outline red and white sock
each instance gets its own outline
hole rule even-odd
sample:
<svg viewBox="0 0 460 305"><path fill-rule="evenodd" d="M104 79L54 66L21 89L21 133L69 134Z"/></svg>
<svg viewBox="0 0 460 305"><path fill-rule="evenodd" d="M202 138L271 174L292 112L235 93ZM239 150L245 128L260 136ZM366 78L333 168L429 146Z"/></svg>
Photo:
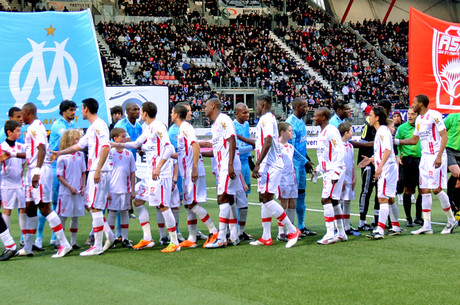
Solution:
<svg viewBox="0 0 460 305"><path fill-rule="evenodd" d="M9 231L9 229L7 229L1 233L0 234L0 238L2 241L6 249L14 251L17 248L13 238L12 237Z"/></svg>
<svg viewBox="0 0 460 305"><path fill-rule="evenodd" d="M21 232L25 229L27 220L27 214L25 213L19 213L18 217L19 219L19 227L21 231Z"/></svg>
<svg viewBox="0 0 460 305"><path fill-rule="evenodd" d="M261 204L261 212L262 224L263 230L262 239L266 240L271 239L271 226L272 214L271 210L262 203Z"/></svg>
<svg viewBox="0 0 460 305"><path fill-rule="evenodd" d="M176 229L176 224L174 216L170 208L169 208L160 213L164 216L166 226L170 237L170 241L175 245L179 245Z"/></svg>
<svg viewBox="0 0 460 305"><path fill-rule="evenodd" d="M389 204L387 203L380 203L380 210L379 214L378 225L376 229L377 231L378 232L383 235L384 233L386 222L388 218L389 212Z"/></svg>
<svg viewBox="0 0 460 305"><path fill-rule="evenodd" d="M432 198L431 193L427 193L429 194L422 194L422 210L424 222L423 227L427 229L431 229L431 214L432 202Z"/></svg>
<svg viewBox="0 0 460 305"><path fill-rule="evenodd" d="M189 233L188 240L194 242L196 242L197 234L196 229L197 231L197 219L196 215L191 209L187 208L186 208L188 228Z"/></svg>
<svg viewBox="0 0 460 305"><path fill-rule="evenodd" d="M443 191L442 191L437 194L436 195L439 200L444 211L446 215L448 220L450 223L454 223L456 220L453 214L450 203L448 195Z"/></svg>
<svg viewBox="0 0 460 305"><path fill-rule="evenodd" d="M207 227L210 233L213 234L217 233L218 231L208 213L205 209L198 204L196 204L192 209L192 210L196 215Z"/></svg>
<svg viewBox="0 0 460 305"><path fill-rule="evenodd" d="M165 224L165 219L161 211L158 208L157 213L157 223L160 234L160 239L162 239L166 237Z"/></svg>
<svg viewBox="0 0 460 305"><path fill-rule="evenodd" d="M219 204L219 233L218 237L221 241L225 241L226 239L227 227L228 221L230 214L230 207L229 203L221 203L223 204Z"/></svg>
<svg viewBox="0 0 460 305"><path fill-rule="evenodd" d="M284 229L284 225L280 222L278 220L278 235L282 235L285 234Z"/></svg>
<svg viewBox="0 0 460 305"><path fill-rule="evenodd" d="M240 208L239 211L238 229L238 235L244 234L242 233L245 232L245 228L247 219L248 212L248 208L247 207L245 208Z"/></svg>
<svg viewBox="0 0 460 305"><path fill-rule="evenodd" d="M323 205L325 222L326 230L327 228L326 235L329 237L333 237L334 235L334 220L335 222L334 209L332 203L328 203Z"/></svg>
<svg viewBox="0 0 460 305"><path fill-rule="evenodd" d="M102 211L96 211L98 212L93 212L91 213L92 217L92 223L94 236L95 240L94 247L98 249L98 250L102 250L102 245L104 226L104 217Z"/></svg>
<svg viewBox="0 0 460 305"><path fill-rule="evenodd" d="M338 232L340 236L344 235L345 233L344 231L343 216L342 208L341 208L340 204L336 204L338 205L333 205L335 221L337 229Z"/></svg>
<svg viewBox="0 0 460 305"><path fill-rule="evenodd" d="M114 240L115 238L115 236L111 228L104 217L103 220L104 222L103 231L105 234L107 240ZM117 213L115 211L115 218Z"/></svg>
<svg viewBox="0 0 460 305"><path fill-rule="evenodd" d="M350 217L351 205L350 200L344 200L343 203L343 217L344 227L345 231L350 230Z"/></svg>
<svg viewBox="0 0 460 305"><path fill-rule="evenodd" d="M21 233L23 233L24 243L24 249L28 252L32 251L32 247L37 228L38 222L38 216L28 217L29 216L26 217L25 230Z"/></svg>
<svg viewBox="0 0 460 305"><path fill-rule="evenodd" d="M399 212L398 205L394 203L390 205L389 206L389 214L392 227L394 231L401 231L401 229L399 223Z"/></svg>
<svg viewBox="0 0 460 305"><path fill-rule="evenodd" d="M71 239L70 243L71 245L75 245L77 242L77 237L79 221L78 217L72 217L70 221L70 229L69 227L70 235L70 239Z"/></svg>
<svg viewBox="0 0 460 305"><path fill-rule="evenodd" d="M237 237L238 239L238 228L237 221L238 213L238 209L236 205L236 203L232 204L234 205L230 205L230 212L228 222L230 233L230 239L232 240L236 240Z"/></svg>
<svg viewBox="0 0 460 305"><path fill-rule="evenodd" d="M151 228L150 229L149 215L145 205L139 205L141 206L136 206L137 214L138 212L138 217L143 233L143 239L147 241L152 241Z"/></svg>
<svg viewBox="0 0 460 305"><path fill-rule="evenodd" d="M129 222L129 211L127 210L122 210L124 211L120 211L120 220L121 232L122 240L128 240Z"/></svg>
<svg viewBox="0 0 460 305"><path fill-rule="evenodd" d="M2 216L5 223L8 229L9 227L10 229L10 215L7 215L3 213Z"/></svg>
<svg viewBox="0 0 460 305"><path fill-rule="evenodd" d="M70 247L70 244L69 244L64 232L61 222L58 215L53 211L52 211L45 217L48 221L49 225L55 234L60 246L69 247Z"/></svg>
<svg viewBox="0 0 460 305"><path fill-rule="evenodd" d="M111 230L113 230L115 229L115 225L117 216L117 211L111 210L108 211L107 219L107 223L109 226Z"/></svg>
<svg viewBox="0 0 460 305"><path fill-rule="evenodd" d="M286 233L288 234L297 232L295 227L288 218L284 210L279 203L278 203L274 200L272 200L264 204L266 207L270 209L272 213L278 220L280 222L284 225Z"/></svg>

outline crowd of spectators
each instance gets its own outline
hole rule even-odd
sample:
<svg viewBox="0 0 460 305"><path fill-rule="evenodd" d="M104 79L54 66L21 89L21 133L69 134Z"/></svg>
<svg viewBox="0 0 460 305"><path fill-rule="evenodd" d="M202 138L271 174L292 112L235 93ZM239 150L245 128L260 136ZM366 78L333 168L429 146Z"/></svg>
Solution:
<svg viewBox="0 0 460 305"><path fill-rule="evenodd" d="M401 22L397 23L388 22L383 25L380 19L370 20L364 19L363 22L350 23L350 26L365 38L369 42L381 51L383 54L394 62L400 64L404 67L408 67L408 29L409 25L407 21L403 20Z"/></svg>
<svg viewBox="0 0 460 305"><path fill-rule="evenodd" d="M187 14L188 2L187 0L178 0L174 1L162 0L127 0L121 3L125 7L124 11L125 15L130 16L147 16L166 17L170 16L170 14L174 17L179 17L183 16Z"/></svg>

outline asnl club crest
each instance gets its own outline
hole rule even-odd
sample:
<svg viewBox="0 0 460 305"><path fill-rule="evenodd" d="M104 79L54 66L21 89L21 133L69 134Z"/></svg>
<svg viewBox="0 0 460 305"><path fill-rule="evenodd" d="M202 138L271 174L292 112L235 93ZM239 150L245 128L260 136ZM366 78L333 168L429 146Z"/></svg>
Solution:
<svg viewBox="0 0 460 305"><path fill-rule="evenodd" d="M37 101L37 111L40 113L50 113L57 110L61 101L67 99L72 100L77 89L79 76L77 65L73 57L66 50L66 46L72 42L67 38L62 41L35 41L30 38L27 38L31 48L15 63L11 71L9 79L9 85L11 93L16 102L15 106L20 107L30 101ZM48 35L54 35L55 28L51 26L45 29Z"/></svg>
<svg viewBox="0 0 460 305"><path fill-rule="evenodd" d="M460 109L460 27L456 26L449 26L445 32L438 31L437 29L433 29L432 57L433 73L437 83L436 100L437 108L442 109Z"/></svg>

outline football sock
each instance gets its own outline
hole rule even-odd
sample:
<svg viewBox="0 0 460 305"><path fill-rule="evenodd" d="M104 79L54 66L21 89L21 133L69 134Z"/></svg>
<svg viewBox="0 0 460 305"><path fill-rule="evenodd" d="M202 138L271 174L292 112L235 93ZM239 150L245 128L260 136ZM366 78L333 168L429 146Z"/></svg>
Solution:
<svg viewBox="0 0 460 305"><path fill-rule="evenodd" d="M7 227L8 229L10 226L10 215L7 215L3 213L2 216Z"/></svg>
<svg viewBox="0 0 460 305"><path fill-rule="evenodd" d="M179 221L180 209L178 208L171 208L171 210L173 214L175 220L176 226L177 227L179 223Z"/></svg>
<svg viewBox="0 0 460 305"><path fill-rule="evenodd" d="M221 241L225 241L226 239L227 227L228 221L230 214L230 207L229 203L221 203L223 204L219 204L219 233L218 237Z"/></svg>
<svg viewBox="0 0 460 305"><path fill-rule="evenodd" d="M105 234L107 240L114 240L115 238L115 236L112 230L108 224L105 218L103 218L104 223L103 230Z"/></svg>
<svg viewBox="0 0 460 305"><path fill-rule="evenodd" d="M392 203L394 204L389 205L389 214L391 223L393 230L398 231L402 230L401 229L399 223L399 211L398 206L396 203Z"/></svg>
<svg viewBox="0 0 460 305"><path fill-rule="evenodd" d="M65 232L67 217L59 216L61 223L62 227L64 231Z"/></svg>
<svg viewBox="0 0 460 305"><path fill-rule="evenodd" d="M451 223L455 222L456 220L453 214L450 203L448 195L443 191L442 191L437 194L436 195L439 200L440 200L441 206L446 214L448 221Z"/></svg>
<svg viewBox="0 0 460 305"><path fill-rule="evenodd" d="M412 223L411 210L411 204L412 206L411 198L411 194L408 194L404 193L403 196L403 205L407 221L411 223Z"/></svg>
<svg viewBox="0 0 460 305"><path fill-rule="evenodd" d="M292 209L288 208L287 210L286 208L286 213L288 217L292 224L296 223L295 222L296 209Z"/></svg>
<svg viewBox="0 0 460 305"><path fill-rule="evenodd" d="M421 194L418 194L416 202L416 218L421 219L422 219L422 198Z"/></svg>
<svg viewBox="0 0 460 305"><path fill-rule="evenodd" d="M248 207L239 209L239 219L238 223L239 227L238 235L240 235L244 233L245 232L245 228L248 212Z"/></svg>
<svg viewBox="0 0 460 305"><path fill-rule="evenodd" d="M279 203L278 203L274 200L272 200L264 204L265 206L271 210L273 216L275 216L278 220L280 222L285 226L286 234L293 233L297 232L296 231L296 227L291 223L286 214L284 210Z"/></svg>
<svg viewBox="0 0 460 305"><path fill-rule="evenodd" d="M0 238L2 241L6 249L11 250L16 250L16 245L9 231L9 229L5 228L3 228L3 230L0 228L2 231L2 233L0 233ZM5 226L6 228L6 223Z"/></svg>
<svg viewBox="0 0 460 305"><path fill-rule="evenodd" d="M271 210L262 203L261 204L261 212L262 224L263 230L262 239L266 240L271 239L271 226L272 214Z"/></svg>
<svg viewBox="0 0 460 305"><path fill-rule="evenodd" d="M70 227L69 229L70 233L70 237L71 241L70 243L71 245L75 245L77 242L77 236L78 230L79 218L77 217L72 217L70 220Z"/></svg>
<svg viewBox="0 0 460 305"><path fill-rule="evenodd" d="M298 194L298 196L296 200L296 204L297 222L297 226L300 230L301 229L305 228L305 220L306 206L305 199L306 195L305 191L303 192Z"/></svg>
<svg viewBox="0 0 460 305"><path fill-rule="evenodd" d="M344 230L343 217L343 213L340 204L335 204L337 205L333 205L335 220L338 233L341 235L345 234Z"/></svg>
<svg viewBox="0 0 460 305"><path fill-rule="evenodd" d="M143 239L147 241L152 241L151 229L150 228L149 215L145 205L139 205L141 206L136 206L137 214L138 212L138 217L143 233Z"/></svg>
<svg viewBox="0 0 460 305"><path fill-rule="evenodd" d="M18 217L19 219L19 227L21 231L22 232L25 228L26 227L27 215L26 213L19 213Z"/></svg>
<svg viewBox="0 0 460 305"><path fill-rule="evenodd" d="M121 218L120 211L117 211L116 216L116 227L115 236L117 237L121 236ZM112 227L110 228L113 230L115 230Z"/></svg>
<svg viewBox="0 0 460 305"><path fill-rule="evenodd" d="M121 232L122 240L128 240L129 221L129 211L127 210L122 210L124 211L120 211L120 220Z"/></svg>
<svg viewBox="0 0 460 305"><path fill-rule="evenodd" d="M115 223L117 219L117 211L109 210L108 213L107 218L107 222L112 231L115 227Z"/></svg>
<svg viewBox="0 0 460 305"><path fill-rule="evenodd" d="M194 242L196 242L197 234L196 230L197 228L197 220L196 215L191 209L187 208L186 208L188 228L189 234L188 240Z"/></svg>
<svg viewBox="0 0 460 305"><path fill-rule="evenodd" d="M422 210L424 222L423 227L427 229L431 229L431 214L432 202L432 198L431 193L427 193L429 194L422 194Z"/></svg>
<svg viewBox="0 0 460 305"><path fill-rule="evenodd" d="M46 221L46 217L43 216L40 212L41 211L37 211L38 219L37 228L37 238L39 238L43 239L43 233L45 226Z"/></svg>
<svg viewBox="0 0 460 305"><path fill-rule="evenodd" d="M171 242L176 245L180 245L179 244L177 237L176 226L176 222L173 214L170 208L169 208L160 213L164 216L165 224L169 233L170 239Z"/></svg>
<svg viewBox="0 0 460 305"><path fill-rule="evenodd" d="M60 220L58 215L53 211L52 211L45 217L48 221L50 227L55 234L60 246L69 247L71 246L68 242L66 237Z"/></svg>
<svg viewBox="0 0 460 305"><path fill-rule="evenodd" d="M192 210L196 215L207 227L210 233L213 234L217 233L218 231L209 215L206 210L202 207L200 205L196 204L192 209Z"/></svg>
<svg viewBox="0 0 460 305"><path fill-rule="evenodd" d="M350 217L351 205L350 200L344 200L343 203L343 217L344 227L345 231L350 230Z"/></svg>
<svg viewBox="0 0 460 305"><path fill-rule="evenodd" d="M157 211L157 223L160 234L160 239L165 238L166 236L165 225L165 221L162 211L161 213L159 209Z"/></svg>
<svg viewBox="0 0 460 305"><path fill-rule="evenodd" d="M235 240L238 238L238 228L237 221L238 213L238 209L236 205L236 203L232 204L234 205L230 205L230 212L228 222L230 233L230 239L234 241Z"/></svg>
<svg viewBox="0 0 460 305"><path fill-rule="evenodd" d="M278 220L278 235L284 235L285 233L284 229L284 225L280 222Z"/></svg>
<svg viewBox="0 0 460 305"><path fill-rule="evenodd" d="M97 211L99 212L93 212L91 213L92 217L92 222L94 237L95 238L94 247L100 250L102 250L103 231L104 229L104 217L102 211Z"/></svg>
<svg viewBox="0 0 460 305"><path fill-rule="evenodd" d="M32 250L32 246L37 229L38 221L38 216L35 216L31 217L27 217L26 225L26 229L23 233L24 239L24 248L27 252L31 252Z"/></svg>
<svg viewBox="0 0 460 305"><path fill-rule="evenodd" d="M389 213L389 207L388 203L380 203L380 208L378 225L376 229L377 232L383 235L384 234L385 226Z"/></svg>
<svg viewBox="0 0 460 305"><path fill-rule="evenodd" d="M334 223L335 219L334 214L334 209L332 203L328 203L323 205L325 222L326 230L327 228L326 234L327 236L332 237L334 236Z"/></svg>

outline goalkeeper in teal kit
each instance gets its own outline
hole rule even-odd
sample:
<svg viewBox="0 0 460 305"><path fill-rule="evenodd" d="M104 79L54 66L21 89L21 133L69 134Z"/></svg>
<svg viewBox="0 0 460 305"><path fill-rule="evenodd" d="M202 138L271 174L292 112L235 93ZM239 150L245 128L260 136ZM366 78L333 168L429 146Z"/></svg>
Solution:
<svg viewBox="0 0 460 305"><path fill-rule="evenodd" d="M305 124L303 118L307 112L307 102L302 98L299 97L293 100L292 106L293 112L285 121L291 125L293 132L293 138L287 142L293 145L295 149L293 161L294 165L298 189L298 197L296 201L297 226L301 232L301 237L312 236L317 235L317 233L311 231L305 227L305 221L306 205L305 200L306 192L305 194L306 186L306 174L312 170L312 165L307 156L307 133Z"/></svg>

